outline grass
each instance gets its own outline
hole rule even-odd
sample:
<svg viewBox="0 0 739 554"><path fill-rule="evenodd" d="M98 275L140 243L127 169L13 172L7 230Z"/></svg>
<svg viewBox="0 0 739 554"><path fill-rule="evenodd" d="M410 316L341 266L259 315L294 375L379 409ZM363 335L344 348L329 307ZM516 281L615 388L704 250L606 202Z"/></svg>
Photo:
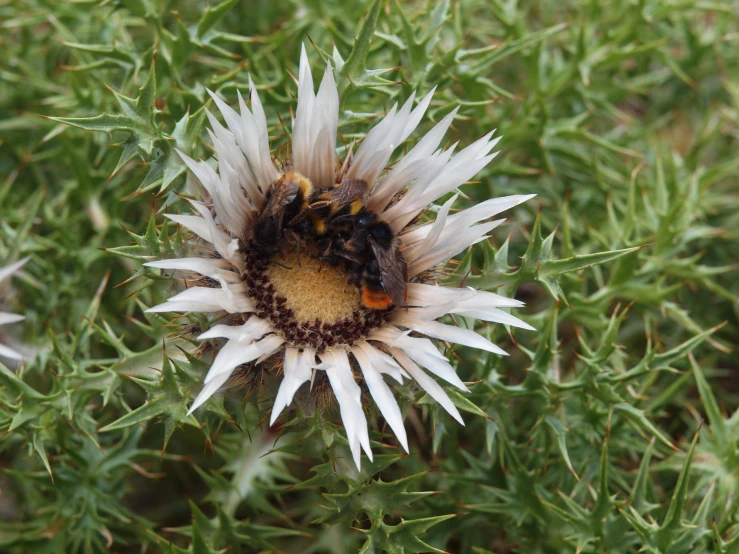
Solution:
<svg viewBox="0 0 739 554"><path fill-rule="evenodd" d="M0 265L30 255L6 303L28 319L8 328L37 353L22 369L0 368L0 551L25 552L381 552L670 553L739 553L739 424L736 349L739 292L736 275L739 160L739 8L734 1L680 2L661 0L547 3L488 0L352 3L338 1L171 3L165 0L45 1L0 1ZM279 433L263 424L276 388L272 380L232 387L197 418L185 414L209 361L184 355L193 342L179 325L207 326L207 319L169 321L142 313L171 294L172 284L141 265L143 258L186 251L187 244L161 214L188 211L181 194L193 194L174 146L199 157L209 155L204 113L207 86L234 103L237 90L248 91L248 75L257 83L279 154L296 96L294 80L301 42L307 45L316 73L332 57L341 91L343 141L362 136L395 101L438 87L422 131L457 105L462 105L448 140L466 145L494 127L503 135L501 156L463 189L470 203L498 195L536 193L537 198L507 214L510 220L463 259L453 280L526 300L522 317L539 331L510 333L498 325L485 331L512 356L503 358L461 348L449 352L473 393L453 397L467 423L461 428L423 394L406 387L397 391L408 426L412 455L404 457L377 414L371 411L376 460L353 470L335 409L290 414Z"/></svg>

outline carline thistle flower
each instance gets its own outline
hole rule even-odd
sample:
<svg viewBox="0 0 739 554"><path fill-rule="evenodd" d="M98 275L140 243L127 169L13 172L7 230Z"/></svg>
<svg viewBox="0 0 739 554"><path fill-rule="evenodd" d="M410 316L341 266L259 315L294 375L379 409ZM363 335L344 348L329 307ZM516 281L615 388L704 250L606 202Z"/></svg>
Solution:
<svg viewBox="0 0 739 554"><path fill-rule="evenodd" d="M10 277L24 266L30 258L29 257L4 267L0 267L0 326L21 321L26 318L21 315L4 311L2 310L5 298L5 291L3 290L8 283ZM4 358L17 361L23 360L23 355L10 347L0 342L0 358ZM3 331L0 328L0 337Z"/></svg>
<svg viewBox="0 0 739 554"><path fill-rule="evenodd" d="M534 196L520 195L488 200L451 215L452 197L439 209L434 222L417 223L432 203L472 178L495 157L493 131L454 155L455 145L445 150L439 146L457 111L448 114L390 169L385 170L394 151L413 133L429 105L433 90L414 107L415 93L398 109L396 104L343 161L336 156L339 98L330 63L316 93L304 46L300 62L297 110L292 131L292 160L280 163L271 157L265 113L251 79L251 111L239 93L240 114L210 92L225 121L226 128L209 112L210 135L219 165L217 173L209 164L179 154L210 196L207 203L190 201L197 215L167 215L170 219L191 230L213 255L148 262L149 267L200 274L200 286L192 286L148 312L221 312L223 319L198 339L226 339L205 378L203 387L190 409L190 414L225 384L237 367L277 359L283 375L271 414L271 426L302 385L324 372L338 404L355 464L359 467L362 448L372 460L361 381L407 453L408 443L401 412L384 375L400 384L411 378L459 422L464 424L458 410L431 374L466 392L467 388L431 339L456 343L502 355L506 352L472 330L436 321L442 316L452 314L529 329L533 328L500 308L521 307L521 302L489 292L439 286L432 281L449 259L486 237L503 220L487 221L493 216Z"/></svg>

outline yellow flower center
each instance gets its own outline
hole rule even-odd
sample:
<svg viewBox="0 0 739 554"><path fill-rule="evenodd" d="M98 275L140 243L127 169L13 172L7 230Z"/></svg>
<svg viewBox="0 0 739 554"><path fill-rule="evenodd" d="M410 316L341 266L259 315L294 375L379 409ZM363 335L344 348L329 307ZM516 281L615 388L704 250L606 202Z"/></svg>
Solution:
<svg viewBox="0 0 739 554"><path fill-rule="evenodd" d="M276 331L284 335L289 346L310 347L320 352L333 347L348 347L367 336L375 328L383 324L392 309L380 310L365 308L361 303L360 288L347 282L349 277L342 266L333 266L316 258L304 240L301 247L299 264L296 245L285 241L274 254L267 254L256 249L247 247L245 254L246 269L242 275L248 295L254 304L257 316L271 321Z"/></svg>
<svg viewBox="0 0 739 554"><path fill-rule="evenodd" d="M341 267L322 262L303 251L298 259L297 248L283 249L282 255L277 255L266 271L266 275L274 286L276 295L286 299L286 304L293 310L295 319L300 322L312 322L317 319L326 323L334 323L346 318L352 317L354 313L362 309L359 289L347 282L347 275Z"/></svg>

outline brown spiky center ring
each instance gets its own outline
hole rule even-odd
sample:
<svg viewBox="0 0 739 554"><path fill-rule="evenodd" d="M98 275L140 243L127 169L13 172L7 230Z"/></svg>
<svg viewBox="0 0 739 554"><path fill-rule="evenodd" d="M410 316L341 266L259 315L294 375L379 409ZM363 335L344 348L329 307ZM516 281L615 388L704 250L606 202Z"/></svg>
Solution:
<svg viewBox="0 0 739 554"><path fill-rule="evenodd" d="M363 307L360 298L360 289L355 285L349 283L349 277L343 267L328 264L309 254L312 249L303 245L303 252L298 253L295 246L286 242L275 253L268 255L251 246L245 249L246 270L242 274L248 296L254 303L256 314L261 318L271 321L276 331L283 334L288 344L313 348L320 352L332 347L349 346L368 336L371 331L384 323L392 308L381 310Z"/></svg>

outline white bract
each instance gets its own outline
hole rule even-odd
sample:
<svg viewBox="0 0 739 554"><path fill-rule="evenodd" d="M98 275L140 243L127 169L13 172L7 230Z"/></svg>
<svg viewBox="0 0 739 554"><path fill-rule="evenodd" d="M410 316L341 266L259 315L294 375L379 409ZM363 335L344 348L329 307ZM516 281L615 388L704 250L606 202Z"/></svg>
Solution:
<svg viewBox="0 0 739 554"><path fill-rule="evenodd" d="M28 262L29 258L24 259L4 267L0 267L0 287L2 287L4 281L10 278L10 276L18 271ZM18 322L26 319L22 315L6 312L0 310L0 326ZM18 352L10 347L0 343L0 357L18 361L22 360L23 356Z"/></svg>

